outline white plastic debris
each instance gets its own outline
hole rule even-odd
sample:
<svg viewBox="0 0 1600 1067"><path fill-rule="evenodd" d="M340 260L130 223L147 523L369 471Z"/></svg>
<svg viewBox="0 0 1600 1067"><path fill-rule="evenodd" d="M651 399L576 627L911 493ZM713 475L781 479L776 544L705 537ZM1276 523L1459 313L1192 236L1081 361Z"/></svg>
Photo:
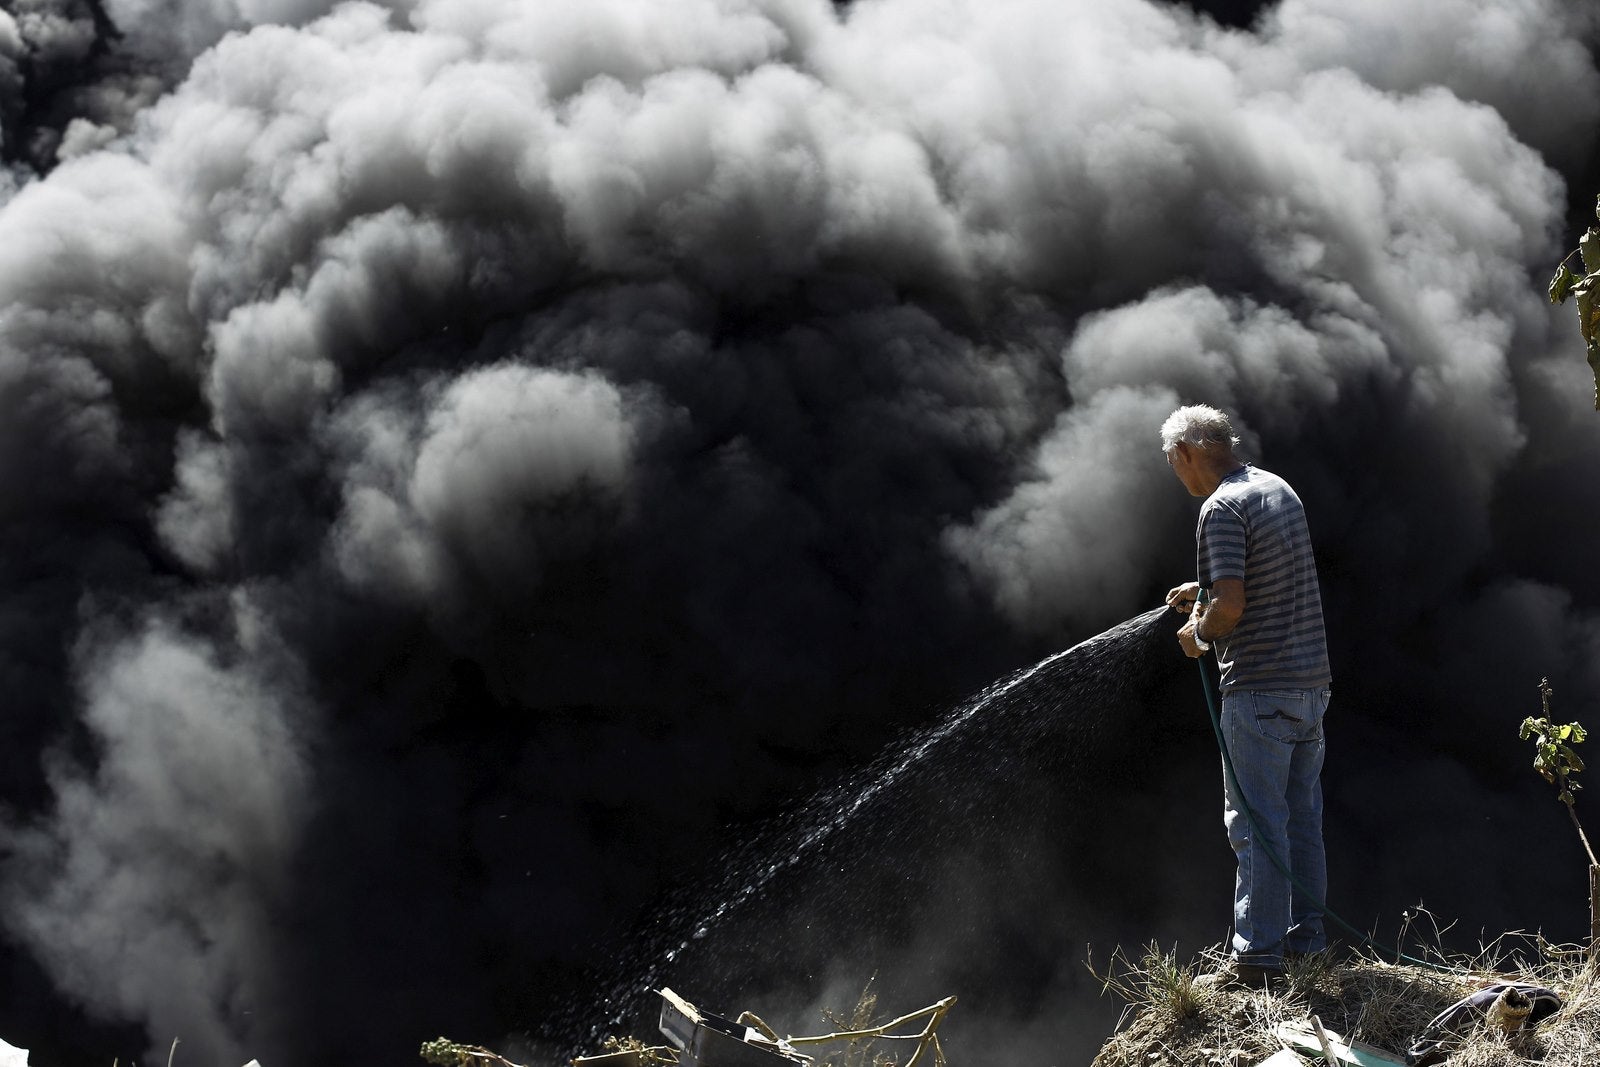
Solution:
<svg viewBox="0 0 1600 1067"><path fill-rule="evenodd" d="M0 1039L0 1067L28 1067L29 1054L28 1050L17 1048Z"/></svg>

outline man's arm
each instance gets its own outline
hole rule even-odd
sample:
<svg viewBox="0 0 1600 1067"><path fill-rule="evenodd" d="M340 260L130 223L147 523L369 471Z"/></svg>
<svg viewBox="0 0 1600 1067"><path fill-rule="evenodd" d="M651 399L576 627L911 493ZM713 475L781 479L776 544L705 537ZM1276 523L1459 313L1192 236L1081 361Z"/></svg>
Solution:
<svg viewBox="0 0 1600 1067"><path fill-rule="evenodd" d="M1244 613L1246 600L1243 580L1237 579L1218 579L1212 584L1210 602L1202 607L1197 607L1192 616L1178 632L1180 645L1189 657L1196 658L1204 654L1195 641L1197 629L1201 640L1209 643L1232 632Z"/></svg>

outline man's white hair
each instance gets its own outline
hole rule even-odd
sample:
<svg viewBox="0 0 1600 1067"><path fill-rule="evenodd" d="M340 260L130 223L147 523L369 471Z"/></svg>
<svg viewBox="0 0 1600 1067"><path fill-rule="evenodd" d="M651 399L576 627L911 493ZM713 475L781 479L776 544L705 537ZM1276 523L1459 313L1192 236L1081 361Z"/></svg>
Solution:
<svg viewBox="0 0 1600 1067"><path fill-rule="evenodd" d="M1170 452L1180 441L1208 451L1216 449L1229 452L1240 443L1240 438L1234 434L1229 417L1223 412L1207 405L1190 405L1176 409L1163 423L1160 430L1163 452Z"/></svg>

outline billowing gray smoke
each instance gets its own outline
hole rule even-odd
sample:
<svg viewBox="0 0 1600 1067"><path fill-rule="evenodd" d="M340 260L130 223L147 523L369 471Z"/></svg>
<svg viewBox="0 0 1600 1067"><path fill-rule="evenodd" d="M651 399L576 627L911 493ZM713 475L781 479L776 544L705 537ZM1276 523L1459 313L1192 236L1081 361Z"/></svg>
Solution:
<svg viewBox="0 0 1600 1067"><path fill-rule="evenodd" d="M495 1039L583 980L586 945L642 910L727 823L769 812L943 701L1148 607L1190 568L1190 504L1161 462L1154 427L1181 400L1235 411L1253 455L1301 489L1319 542L1340 692L1329 831L1365 845L1378 874L1334 876L1362 911L1427 901L1472 923L1561 924L1569 873L1519 873L1496 836L1564 821L1537 792L1511 734L1547 674L1565 718L1600 708L1600 576L1588 551L1600 506L1600 427L1570 310L1545 305L1540 282L1564 251L1568 176L1590 160L1600 104L1592 15L1579 0L1283 0L1246 31L1152 0L672 0L187 3L176 0L19 0L0 12L0 672L5 691L7 1003L43 981L105 1023L140 1026L153 1048L180 1037L195 1062L391 1062L433 1031ZM1221 924L1227 886L1167 901ZM1505 874L1449 878L1441 855Z"/></svg>

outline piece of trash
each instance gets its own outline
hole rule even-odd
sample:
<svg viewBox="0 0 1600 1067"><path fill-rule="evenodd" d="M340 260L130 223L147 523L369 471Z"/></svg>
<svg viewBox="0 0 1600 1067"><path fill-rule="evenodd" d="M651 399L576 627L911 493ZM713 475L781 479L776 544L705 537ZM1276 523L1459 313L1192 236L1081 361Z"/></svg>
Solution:
<svg viewBox="0 0 1600 1067"><path fill-rule="evenodd" d="M679 1067L773 1067L810 1064L810 1058L799 1053L784 1040L772 1038L753 1027L701 1011L668 988L658 991L663 1000L659 1026L669 1042L682 1051L678 1060Z"/></svg>
<svg viewBox="0 0 1600 1067"><path fill-rule="evenodd" d="M1322 1027L1320 1036L1309 1019L1296 1022L1284 1022L1274 1028L1273 1035L1290 1047L1309 1053L1316 1058L1324 1057L1323 1038L1327 1041L1328 1052L1333 1058L1328 1067L1343 1067L1348 1064L1357 1067L1402 1067L1402 1061L1390 1053L1361 1041L1345 1039L1336 1032Z"/></svg>
<svg viewBox="0 0 1600 1067"><path fill-rule="evenodd" d="M1304 1067L1305 1061L1299 1054L1289 1049L1281 1049L1271 1056L1257 1064L1256 1067Z"/></svg>
<svg viewBox="0 0 1600 1067"><path fill-rule="evenodd" d="M15 1047L0 1039L0 1067L28 1067L29 1055L28 1050Z"/></svg>
<svg viewBox="0 0 1600 1067"><path fill-rule="evenodd" d="M1534 1026L1560 1009L1562 1002L1558 994L1544 987L1519 983L1497 983L1459 1000L1434 1017L1413 1042L1405 1056L1406 1067L1427 1067L1442 1062L1468 1029L1481 1022L1510 1034Z"/></svg>
<svg viewBox="0 0 1600 1067"><path fill-rule="evenodd" d="M1336 1056L1329 1033L1324 1027L1319 1017L1313 1013L1309 1019L1312 1031L1324 1055L1326 1063L1331 1065L1337 1062Z"/></svg>

